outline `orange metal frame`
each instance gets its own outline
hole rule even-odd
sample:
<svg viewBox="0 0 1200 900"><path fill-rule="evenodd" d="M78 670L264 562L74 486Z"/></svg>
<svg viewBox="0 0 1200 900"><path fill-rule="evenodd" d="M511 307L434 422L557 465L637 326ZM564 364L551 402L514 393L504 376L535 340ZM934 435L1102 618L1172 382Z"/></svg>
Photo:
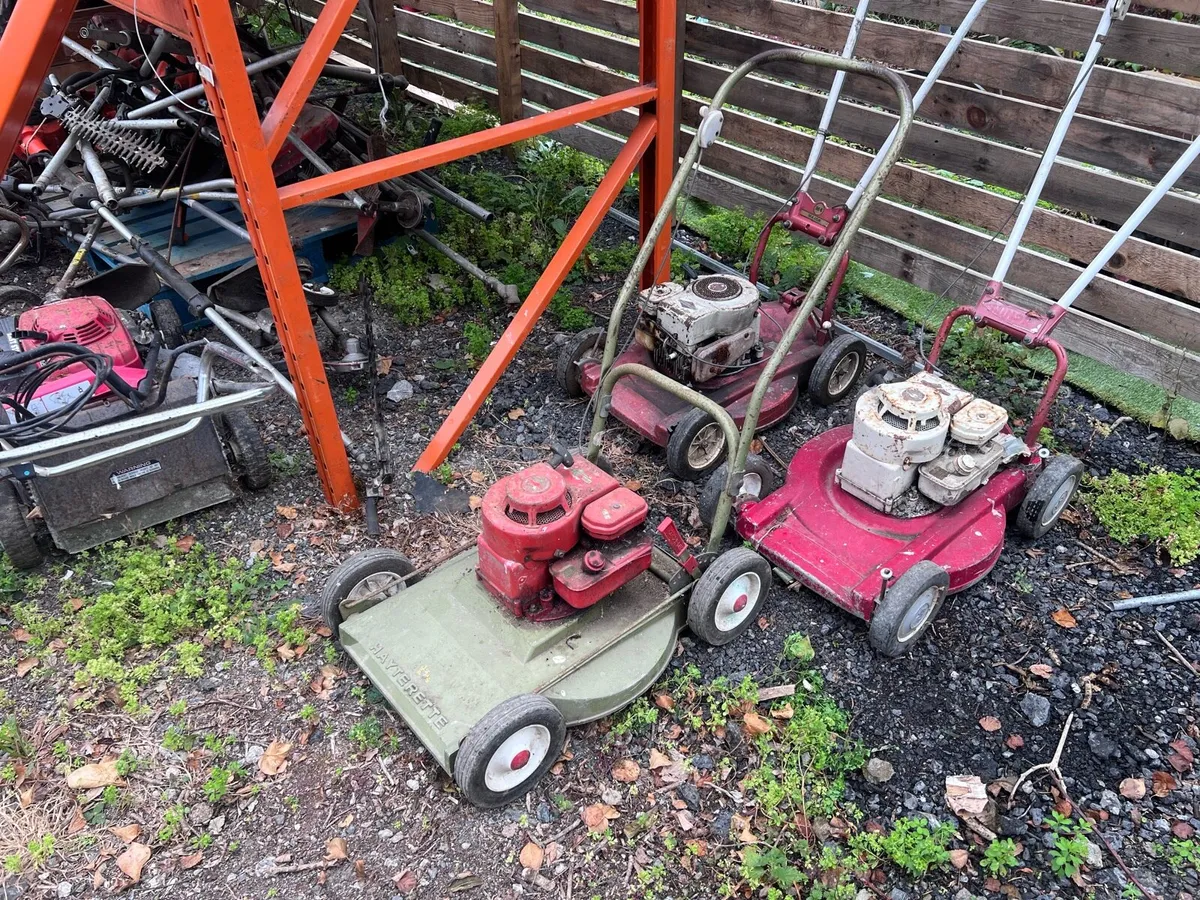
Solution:
<svg viewBox="0 0 1200 900"><path fill-rule="evenodd" d="M356 5L356 0L328 0L264 119L259 120L229 0L137 0L137 15L190 41L201 70L209 105L221 134L243 212L327 501L344 509L357 506L357 495L311 318L305 302L284 216L284 210L631 108L639 109L639 123L571 230L467 389L416 463L415 470L428 472L445 459L522 345L632 174L640 165L640 217L644 234L664 199L676 165L677 0L639 0L641 84L635 88L434 145L366 163L281 188L277 187L270 167ZM0 158L6 168L19 132L54 57L75 6L75 0L18 0L8 26L0 37L0 58L7 61L0 79ZM669 227L659 242L642 277L648 285L661 270L669 254ZM132 12L133 0L110 0L113 5Z"/></svg>

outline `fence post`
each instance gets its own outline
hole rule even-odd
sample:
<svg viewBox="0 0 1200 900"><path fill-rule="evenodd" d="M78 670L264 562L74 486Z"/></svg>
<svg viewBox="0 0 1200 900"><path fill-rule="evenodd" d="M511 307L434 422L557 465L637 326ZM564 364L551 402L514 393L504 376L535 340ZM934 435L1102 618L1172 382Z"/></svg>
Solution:
<svg viewBox="0 0 1200 900"><path fill-rule="evenodd" d="M371 8L376 27L374 55L377 72L397 75L401 75L401 56L395 14L394 0L371 0Z"/></svg>
<svg viewBox="0 0 1200 900"><path fill-rule="evenodd" d="M505 124L523 118L521 70L521 55L517 0L493 0L495 46L496 50L497 84L500 120Z"/></svg>

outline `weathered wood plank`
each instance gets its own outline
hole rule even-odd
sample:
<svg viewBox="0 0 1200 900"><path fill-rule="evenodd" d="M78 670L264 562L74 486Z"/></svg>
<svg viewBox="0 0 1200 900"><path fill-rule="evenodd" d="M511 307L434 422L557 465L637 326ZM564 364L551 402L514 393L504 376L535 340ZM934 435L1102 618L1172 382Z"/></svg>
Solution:
<svg viewBox="0 0 1200 900"><path fill-rule="evenodd" d="M638 19L636 7L605 0L598 2L591 0L522 0L523 5L538 12L562 18L630 37L636 37L638 32Z"/></svg>
<svg viewBox="0 0 1200 900"><path fill-rule="evenodd" d="M469 25L490 30L494 28L493 11L490 3L481 3L474 0L404 0L403 6L410 7L420 12L452 18Z"/></svg>
<svg viewBox="0 0 1200 900"><path fill-rule="evenodd" d="M503 124L514 121L522 117L521 40L518 18L517 0L493 0L495 58L497 69L497 85L500 119Z"/></svg>

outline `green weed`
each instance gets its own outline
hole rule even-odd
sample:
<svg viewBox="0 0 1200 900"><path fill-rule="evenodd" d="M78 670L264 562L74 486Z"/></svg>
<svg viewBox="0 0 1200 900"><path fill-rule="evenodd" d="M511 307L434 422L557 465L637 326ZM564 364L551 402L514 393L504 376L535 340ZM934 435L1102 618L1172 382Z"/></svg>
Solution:
<svg viewBox="0 0 1200 900"><path fill-rule="evenodd" d="M227 766L214 766L210 771L209 776L202 787L205 797L212 803L216 804L221 802L227 795L232 784L240 777L246 777L246 771L241 764L235 763Z"/></svg>
<svg viewBox="0 0 1200 900"><path fill-rule="evenodd" d="M474 322L467 322L464 327L463 335L466 345L466 353L471 360L477 364L483 361L489 354L494 335L488 328Z"/></svg>
<svg viewBox="0 0 1200 900"><path fill-rule="evenodd" d="M614 735L625 735L637 733L648 729L656 723L658 718L658 709L644 696L638 698L615 717L611 730Z"/></svg>
<svg viewBox="0 0 1200 900"><path fill-rule="evenodd" d="M884 858L888 859L915 879L921 879L932 869L944 866L950 859L948 845L954 834L954 826L949 823L942 823L931 829L928 820L923 818L907 817L896 821L890 831L885 835L865 831L851 839L851 846L870 861Z"/></svg>
<svg viewBox="0 0 1200 900"><path fill-rule="evenodd" d="M1195 839L1172 839L1168 849L1167 860L1169 864L1173 869L1182 874L1188 868L1200 872L1200 843Z"/></svg>
<svg viewBox="0 0 1200 900"><path fill-rule="evenodd" d="M812 661L815 657L815 652L807 635L799 632L791 633L784 641L783 648L783 654L786 659L792 660L803 665Z"/></svg>
<svg viewBox="0 0 1200 900"><path fill-rule="evenodd" d="M1186 565L1200 556L1200 471L1190 469L1183 472L1171 472L1155 467L1135 476L1115 471L1104 477L1088 479L1080 498L1117 542L1128 544L1140 538L1159 543L1168 553L1173 563L1178 566Z"/></svg>
<svg viewBox="0 0 1200 900"><path fill-rule="evenodd" d="M1057 877L1070 878L1077 874L1086 860L1088 851L1088 842L1086 836L1093 829L1087 819L1075 819L1053 810L1045 821L1054 836L1054 842L1049 851L1050 869Z"/></svg>
<svg viewBox="0 0 1200 900"><path fill-rule="evenodd" d="M368 716L355 723L347 732L347 736L357 751L362 752L379 748L383 742L384 734L383 728L376 716Z"/></svg>
<svg viewBox="0 0 1200 900"><path fill-rule="evenodd" d="M990 875L997 878L1001 878L1005 876L1019 864L1016 842L1009 838L1000 838L992 841L986 849L980 861L981 868Z"/></svg>

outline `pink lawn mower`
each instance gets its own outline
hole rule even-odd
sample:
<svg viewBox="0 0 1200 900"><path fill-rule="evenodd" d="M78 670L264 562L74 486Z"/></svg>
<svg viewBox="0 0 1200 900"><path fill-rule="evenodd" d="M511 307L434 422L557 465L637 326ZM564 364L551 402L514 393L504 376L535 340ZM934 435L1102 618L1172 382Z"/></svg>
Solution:
<svg viewBox="0 0 1200 900"><path fill-rule="evenodd" d="M750 435L744 428L734 465L745 469L740 479L729 479L724 466L716 471L702 493L701 517L719 522L718 505L726 493L734 504L736 532L787 576L868 623L870 644L883 655L902 656L923 637L947 595L971 587L992 569L1002 550L1010 516L1021 534L1037 540L1054 526L1079 486L1083 465L1068 455L1053 455L1037 441L1069 366L1065 351L1050 334L1075 301L1200 153L1200 139L1194 142L1047 314L1006 301L1003 284L1119 3L1110 2L993 274L977 304L955 307L942 323L923 371L905 380L881 384L864 392L857 402L853 424L834 429L806 443L792 458L783 487L770 492L771 471L747 453ZM937 372L937 363L955 321L969 316L977 327L992 328L1033 348L1048 348L1057 362L1045 392L1022 438L1011 432L1007 410L952 384Z"/></svg>
<svg viewBox="0 0 1200 900"><path fill-rule="evenodd" d="M809 194L847 72L834 66L838 59L817 60L809 64L836 69L799 187L762 231L746 278L733 271L702 276L685 285L663 283L641 292L637 299L638 317L630 344L615 354L625 305L615 304L608 327L583 330L563 347L556 369L558 383L568 397L594 396L610 367L631 364L648 367L700 392L729 412L737 426L743 426L757 381L806 301L806 291L796 288L770 298L759 292L758 273L772 229L777 225L806 235L822 246L832 247L871 186L883 182L895 158L888 151L903 140L908 126L898 122L843 205L827 205ZM865 366L869 345L886 354L886 348L834 322L835 303L850 263L849 250L843 250L821 304L804 313L802 328L775 371L756 418L760 430L779 423L793 408L804 384L814 402L828 406L851 394ZM635 374L619 380L611 396L611 414L633 431L666 450L667 469L677 478L694 482L709 473L726 457L723 429L707 412ZM976 0L912 99L918 107L955 55L987 0ZM840 60L851 60L870 0L859 0ZM710 145L720 132L721 116L719 112L702 123L702 148Z"/></svg>

